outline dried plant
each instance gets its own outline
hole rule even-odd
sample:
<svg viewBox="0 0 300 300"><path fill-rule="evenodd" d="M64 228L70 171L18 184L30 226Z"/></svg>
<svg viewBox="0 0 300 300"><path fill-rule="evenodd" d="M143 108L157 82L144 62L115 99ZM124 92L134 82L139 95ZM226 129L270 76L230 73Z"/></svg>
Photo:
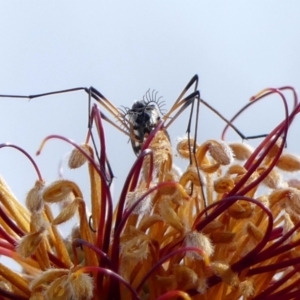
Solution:
<svg viewBox="0 0 300 300"><path fill-rule="evenodd" d="M296 178L286 181L284 174L300 170L300 159L284 151L288 130L299 109L296 92L289 87L265 90L252 99L252 104L270 94L278 94L283 100L285 119L254 149L244 143L229 144L223 141L210 140L196 146L190 162L192 140L182 139L177 146L178 155L187 160L187 169L181 174L173 165L173 151L161 121L152 131L128 174L115 210L109 188L111 181L100 112L94 105L90 117L95 123L100 142L100 148L89 146L90 133L84 145L78 145L61 136L50 136L45 139L39 152L50 138L60 139L75 146L69 161L69 168L77 169L87 162L91 193L90 201L84 197L79 186L70 180L61 179L46 185L33 159L22 149L14 145L2 144L1 147L13 147L23 152L31 161L37 172L38 178L34 186L28 193L25 207L16 199L2 178L0 182L0 254L14 259L21 267L21 271L15 271L0 262L0 299L88 299L223 299L299 299L300 272L300 181ZM58 226L74 217L78 217L78 225L73 227L67 239L60 235ZM283 93L287 88L293 91L295 103L290 114ZM59 214L54 216L51 210L51 203L64 203ZM86 209L86 202L90 202L91 214Z"/></svg>

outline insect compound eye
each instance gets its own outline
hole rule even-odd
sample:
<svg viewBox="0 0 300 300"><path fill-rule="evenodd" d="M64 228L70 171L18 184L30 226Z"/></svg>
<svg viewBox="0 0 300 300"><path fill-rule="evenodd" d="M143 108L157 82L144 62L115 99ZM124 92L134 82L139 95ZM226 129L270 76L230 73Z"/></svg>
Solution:
<svg viewBox="0 0 300 300"><path fill-rule="evenodd" d="M143 111L147 106L145 102L146 101L140 100L142 101L135 101L131 109L131 112L138 113Z"/></svg>
<svg viewBox="0 0 300 300"><path fill-rule="evenodd" d="M139 100L141 101L135 101L132 107L129 111L128 113L130 117L131 121L135 122L138 124L143 125L149 121L151 117L151 113L154 108L155 110L155 106L153 105L147 105L145 101L143 100Z"/></svg>
<svg viewBox="0 0 300 300"><path fill-rule="evenodd" d="M150 120L151 116L152 115L148 112L144 110L142 110L142 111L136 114L135 117L135 121L138 125L139 124L143 126L147 124L146 123Z"/></svg>
<svg viewBox="0 0 300 300"><path fill-rule="evenodd" d="M148 105L145 107L145 111L149 112L150 113L155 109L155 105Z"/></svg>

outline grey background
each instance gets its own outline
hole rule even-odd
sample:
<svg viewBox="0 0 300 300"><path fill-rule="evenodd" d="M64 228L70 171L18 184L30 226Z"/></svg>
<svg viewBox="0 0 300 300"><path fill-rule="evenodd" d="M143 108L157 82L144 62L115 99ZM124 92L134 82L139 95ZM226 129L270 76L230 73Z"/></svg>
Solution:
<svg viewBox="0 0 300 300"><path fill-rule="evenodd" d="M132 105L133 100L141 98L149 88L158 90L169 108L185 85L196 72L200 78L199 88L204 99L229 118L254 94L266 87L276 87L289 84L299 88L300 1L121 1L34 1L2 1L0 24L0 94L18 94L25 95L81 86L95 86L118 107ZM84 92L59 95L29 101L4 98L0 99L1 124L0 131L0 142L10 141L23 147L33 155L44 137L50 134L61 134L79 143L84 141L87 128L87 96ZM36 176L28 161L19 153L11 149L2 149L0 157L0 171L21 201L34 183ZM282 102L274 96L250 109L236 124L246 134L252 135L269 132L283 117ZM108 124L105 128L109 158L116 177L114 189L114 200L116 201L127 173L135 158L127 138ZM46 180L51 181L58 178L58 163L72 148L64 142L52 140L46 146L41 156L36 159ZM202 142L209 138L219 138L224 124L203 106L200 113L199 138ZM86 170L70 171L64 167L64 177L74 179L82 187L88 199L88 189ZM187 122L187 114L183 114L172 126L170 133L174 145L178 136L184 136ZM290 151L299 152L297 133L299 124L294 123L288 143ZM232 131L228 136L228 140L241 140Z"/></svg>

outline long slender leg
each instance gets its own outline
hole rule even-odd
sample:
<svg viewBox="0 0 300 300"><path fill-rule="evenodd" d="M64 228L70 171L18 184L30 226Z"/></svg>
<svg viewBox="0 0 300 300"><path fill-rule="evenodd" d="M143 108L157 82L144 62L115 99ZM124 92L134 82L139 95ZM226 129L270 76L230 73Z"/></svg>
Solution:
<svg viewBox="0 0 300 300"><path fill-rule="evenodd" d="M198 90L198 75L195 75L189 82L180 94L167 114L162 118L165 122L165 126L167 129L185 109L190 106L190 114L187 128L187 132L189 143L189 148L193 150L190 153L190 163L192 163L192 156L195 156L199 114L200 103L202 103L214 112L244 140L248 138L245 136L229 121L202 99L200 98L200 94ZM113 116L121 126L107 117L101 111L101 117L106 121L118 129L126 135L131 137L130 125L121 112L101 93L93 87L88 88L84 87L78 87L74 88L44 93L25 96L19 95L0 95L1 97L34 99L36 98L58 94L81 91L85 91L88 95L89 115L89 122L88 127L91 131L92 121L90 117L91 105L91 99L95 100ZM192 123L192 119L194 108L194 102L196 101L195 135L193 147L190 144L190 135ZM97 149L93 135L91 134L92 141L95 149ZM191 87L194 91L187 96L185 96ZM98 154L96 154L98 158L99 160Z"/></svg>
<svg viewBox="0 0 300 300"><path fill-rule="evenodd" d="M224 117L215 109L200 97L200 93L198 89L198 82L199 80L196 74L189 82L180 94L167 114L163 118L165 121L165 127L168 128L185 109L190 106L190 112L188 124L187 129L188 143L190 151L190 164L192 164L192 156L195 162L198 175L201 186L203 187L199 170L195 156L197 139L198 121L199 119L200 103L202 103L216 114L230 127L244 140L248 138L243 134L229 121ZM190 137L192 122L195 100L196 102L196 107L194 135L194 142L193 147L190 142L191 138ZM204 200L204 205L206 206L204 193L203 188L201 188L202 192L202 196ZM189 90L193 85L193 92L185 96Z"/></svg>
<svg viewBox="0 0 300 300"><path fill-rule="evenodd" d="M125 130L120 127L116 126L117 128L125 134L129 136L129 127L127 123L125 122L122 114L107 98L96 89L93 87L88 88L84 87L76 87L78 88L74 88L56 91L30 95L25 96L23 95L8 95L0 94L0 97L11 98L18 98L29 99L29 100L46 96L80 91L85 91L89 96L89 113L90 111L90 101L92 97L95 100L103 107L120 122L125 129Z"/></svg>
<svg viewBox="0 0 300 300"><path fill-rule="evenodd" d="M78 87L76 88L68 89L38 94L28 95L29 96L19 95L5 95L1 94L0 97L27 99L31 100L32 99L48 96L59 94L74 92L81 91L85 91L88 95L88 127L90 132L92 128L92 123L93 121L90 116L91 110L91 100L92 98L98 102L102 106L112 114L117 120L121 122L125 130L118 126L101 112L101 117L106 121L114 125L114 126L128 136L127 128L127 124L123 121L122 116L119 110L108 100L98 91L92 87L88 88L82 87ZM107 170L109 174L107 178L106 172L106 168L101 167L107 179L108 184L110 185L113 177L113 173L111 167L107 158L106 159ZM100 162L100 160L95 140L94 136L91 132L91 139L94 147L96 157Z"/></svg>
<svg viewBox="0 0 300 300"><path fill-rule="evenodd" d="M165 127L168 128L174 121L186 108L190 106L190 111L188 123L186 133L187 131L188 142L189 150L190 148L189 155L190 164L191 166L194 160L201 189L201 194L204 204L204 208L206 207L206 203L202 180L200 175L200 171L195 158L196 151L197 135L198 122L200 105L200 94L198 90L198 75L195 75L189 82L183 90L175 102L170 110L163 118L165 121ZM194 141L192 146L191 144L191 130L193 114L194 111L195 99L199 99L196 103L196 115L194 133ZM192 86L194 91L190 94L184 98L185 95ZM191 195L193 192L193 184L191 184ZM174 116L170 117L175 110L176 112Z"/></svg>

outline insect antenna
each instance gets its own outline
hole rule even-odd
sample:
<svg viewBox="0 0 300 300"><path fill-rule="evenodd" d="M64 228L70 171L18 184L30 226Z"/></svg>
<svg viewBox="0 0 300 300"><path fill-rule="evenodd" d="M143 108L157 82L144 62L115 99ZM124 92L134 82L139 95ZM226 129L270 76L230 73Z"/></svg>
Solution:
<svg viewBox="0 0 300 300"><path fill-rule="evenodd" d="M122 108L118 108L118 109L120 113L121 120L117 118L116 119L116 120L118 124L118 129L122 129L125 133L126 131L126 135L127 135L131 134L128 131L129 125L127 125L128 121L127 117L130 113L130 108L123 106L120 107Z"/></svg>
<svg viewBox="0 0 300 300"><path fill-rule="evenodd" d="M160 99L162 99L162 96L161 96L157 98L158 91L152 90L151 94L150 92L150 88L143 97L143 99L147 105L151 103L155 103L161 115L165 115L166 111L165 107L164 109L165 103L165 101Z"/></svg>
<svg viewBox="0 0 300 300"><path fill-rule="evenodd" d="M128 112L130 109L130 108L123 106L122 105L120 109L119 107L119 110L124 116L128 114Z"/></svg>

